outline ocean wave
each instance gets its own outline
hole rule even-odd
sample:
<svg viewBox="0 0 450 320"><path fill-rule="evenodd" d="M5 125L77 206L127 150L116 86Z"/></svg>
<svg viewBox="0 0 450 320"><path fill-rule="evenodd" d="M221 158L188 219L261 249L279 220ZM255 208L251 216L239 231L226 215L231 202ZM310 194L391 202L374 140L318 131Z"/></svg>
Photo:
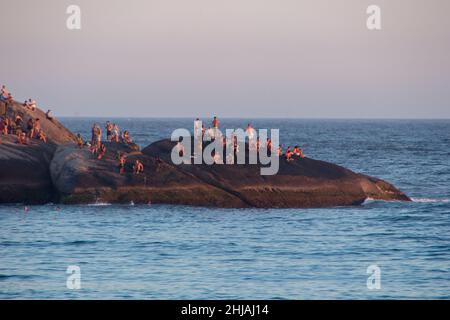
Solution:
<svg viewBox="0 0 450 320"><path fill-rule="evenodd" d="M95 202L97 203L88 204L88 206L110 206L111 204L112 203L104 202Z"/></svg>
<svg viewBox="0 0 450 320"><path fill-rule="evenodd" d="M450 202L450 199L444 198L412 198L410 199L414 202L421 203L446 203Z"/></svg>
<svg viewBox="0 0 450 320"><path fill-rule="evenodd" d="M376 199L369 197L367 197L362 204L362 205L366 205L367 204L379 202L394 203L394 202L398 203L402 203L404 201L396 200L390 200Z"/></svg>
<svg viewBox="0 0 450 320"><path fill-rule="evenodd" d="M362 204L363 205L376 201L375 199L368 197L367 197Z"/></svg>
<svg viewBox="0 0 450 320"><path fill-rule="evenodd" d="M417 203L450 203L450 199L446 198L411 198L412 202ZM378 199L374 199L369 197L365 199L365 201L361 204L364 205L375 202L400 202L398 201L391 201Z"/></svg>

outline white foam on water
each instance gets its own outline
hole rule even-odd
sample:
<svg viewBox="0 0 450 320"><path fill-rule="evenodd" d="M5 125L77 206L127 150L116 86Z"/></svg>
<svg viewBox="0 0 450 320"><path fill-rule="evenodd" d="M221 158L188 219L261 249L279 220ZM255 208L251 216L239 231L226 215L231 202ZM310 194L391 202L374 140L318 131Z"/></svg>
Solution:
<svg viewBox="0 0 450 320"><path fill-rule="evenodd" d="M368 197L367 197L362 204L363 205L376 201L375 199Z"/></svg>
<svg viewBox="0 0 450 320"><path fill-rule="evenodd" d="M414 202L423 203L446 203L450 202L450 199L442 198L443 199L435 198L412 198L410 199Z"/></svg>
<svg viewBox="0 0 450 320"><path fill-rule="evenodd" d="M88 206L110 206L111 204L112 203L102 202L95 202L97 203L88 204Z"/></svg>

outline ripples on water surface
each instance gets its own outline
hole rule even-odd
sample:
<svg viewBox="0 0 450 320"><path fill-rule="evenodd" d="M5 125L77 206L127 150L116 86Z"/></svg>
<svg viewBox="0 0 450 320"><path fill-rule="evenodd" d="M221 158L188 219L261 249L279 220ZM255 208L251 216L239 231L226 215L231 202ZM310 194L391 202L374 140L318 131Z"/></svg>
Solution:
<svg viewBox="0 0 450 320"><path fill-rule="evenodd" d="M253 122L256 127L281 128L281 139L284 145L297 143L304 146L309 156L333 162L392 182L416 200L411 203L368 201L362 206L325 209L214 209L174 206L93 205L89 206L32 206L27 213L21 205L0 206L0 298L164 298L173 299L282 298L299 299L322 298L450 298L450 160L450 121L278 120L258 120ZM118 123L131 131L142 146L169 135L173 128L192 126L188 119L118 119ZM382 290L371 291L366 288L366 268L373 263L381 267ZM82 290L76 291L66 289L66 268L70 265L81 266ZM64 123L75 131L88 135L90 122L96 120L64 119ZM221 123L228 128L244 127L247 121L226 119Z"/></svg>

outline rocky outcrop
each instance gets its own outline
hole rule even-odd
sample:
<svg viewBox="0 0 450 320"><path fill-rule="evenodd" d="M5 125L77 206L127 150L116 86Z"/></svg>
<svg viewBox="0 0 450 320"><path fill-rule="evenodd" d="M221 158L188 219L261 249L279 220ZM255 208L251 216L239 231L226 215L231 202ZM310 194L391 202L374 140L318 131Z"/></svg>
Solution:
<svg viewBox="0 0 450 320"><path fill-rule="evenodd" d="M13 119L15 119L18 114L23 120L22 128L26 131L26 124L31 117L34 120L39 119L42 128L46 135L47 139L49 143L58 145L63 143L70 142L75 142L76 137L73 133L62 125L56 118L48 119L45 113L41 109L37 108L33 111L23 106L23 104L15 102L8 104L7 111L7 116Z"/></svg>
<svg viewBox="0 0 450 320"><path fill-rule="evenodd" d="M232 194L240 199L249 206L256 207L321 207L354 205L361 204L368 197L375 199L409 201L408 197L403 193L390 184L382 180L353 172L340 166L325 162L308 158L298 158L289 162L282 157L278 174L271 176L260 176L260 165L192 165L186 164L178 166L181 171L191 174L206 183L214 186ZM170 163L170 153L175 143L168 140L164 140L152 144L141 152L152 157L159 157Z"/></svg>
<svg viewBox="0 0 450 320"><path fill-rule="evenodd" d="M240 199L229 193L204 182L196 177L166 162L144 155L134 147L119 143L106 143L107 153L103 159L99 160L86 148L80 149L72 144L60 146L56 151L50 167L52 180L55 187L59 192L61 203L93 203L97 202L120 203L153 203L180 204L202 206L241 207L247 206ZM127 154L127 163L124 174L119 174L118 161L118 152ZM132 171L132 166L136 159L140 160L143 164L145 169L143 174L135 175Z"/></svg>
<svg viewBox="0 0 450 320"><path fill-rule="evenodd" d="M42 128L47 135L48 143L44 143L35 139L29 139L26 145L18 144L16 136L12 135L5 136L0 134L0 203L45 203L54 200L55 192L50 176L50 162L59 143L73 141L75 137L70 131L63 126L55 119L51 120L47 119L45 113L41 110L37 109L33 112L18 102L8 103L6 110L6 115L14 120L18 114L23 120L22 129L26 131L26 122L31 118L35 119L39 118Z"/></svg>
<svg viewBox="0 0 450 320"><path fill-rule="evenodd" d="M175 143L168 140L162 140L147 147L142 152L123 144L107 143L107 153L104 159L98 160L86 149L79 149L73 145L59 146L51 163L52 180L64 203L86 203L99 202L122 203L158 203L229 207L255 207L264 208L277 207L281 208L300 207L300 208L357 205L363 202L369 197L375 199L408 201L409 198L390 184L382 180L353 172L337 165L307 158L299 159L290 162L280 159L280 168L278 174L273 176L261 176L259 165L173 165L169 156ZM125 174L120 175L117 165L118 152L127 153L128 165ZM137 158L146 166L144 174L135 176L132 172L132 165Z"/></svg>
<svg viewBox="0 0 450 320"><path fill-rule="evenodd" d="M94 156L87 147L79 148L74 142L76 137L55 119L47 119L45 113L40 110L31 111L18 103L8 105L8 116L14 118L18 115L22 117L25 126L29 118L39 118L43 129L47 136L48 144L34 139L30 140L27 145L17 144L15 136L0 136L0 203L43 203L54 201L70 204L103 202L116 203L156 203L222 207L298 208L356 205L360 204L367 198L386 200L410 201L407 196L390 184L382 180L353 172L340 166L322 161L304 158L288 162L282 157L278 174L271 176L261 176L259 165L174 165L171 161L170 156L174 143L168 140L157 141L140 152L138 146L119 143L106 143L107 153L101 161ZM118 153L124 153L127 157L125 174L119 174ZM132 167L135 160L141 161L145 168L144 173L137 175L133 174Z"/></svg>
<svg viewBox="0 0 450 320"><path fill-rule="evenodd" d="M28 145L21 145L16 143L16 137L10 136L0 136L0 203L31 203L36 204L45 203L51 201L55 193L51 180L49 166L55 150L56 146L52 144L46 144L35 140L30 141Z"/></svg>

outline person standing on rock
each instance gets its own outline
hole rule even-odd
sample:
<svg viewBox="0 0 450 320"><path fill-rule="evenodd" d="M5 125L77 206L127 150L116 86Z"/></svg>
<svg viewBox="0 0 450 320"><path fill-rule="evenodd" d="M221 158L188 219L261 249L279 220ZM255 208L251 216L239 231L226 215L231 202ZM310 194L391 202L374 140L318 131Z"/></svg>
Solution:
<svg viewBox="0 0 450 320"><path fill-rule="evenodd" d="M105 128L106 130L106 140L108 141L112 141L112 134L113 126L110 121L107 121L106 124Z"/></svg>
<svg viewBox="0 0 450 320"><path fill-rule="evenodd" d="M5 85L2 85L1 94L0 99L1 99L7 96L8 92Z"/></svg>
<svg viewBox="0 0 450 320"><path fill-rule="evenodd" d="M91 146L95 146L94 145L96 141L96 124L94 123L91 129Z"/></svg>
<svg viewBox="0 0 450 320"><path fill-rule="evenodd" d="M126 157L124 153L120 153L119 156L119 174L123 175L125 172Z"/></svg>
<svg viewBox="0 0 450 320"><path fill-rule="evenodd" d="M80 133L78 133L76 138L77 142L78 148L82 149L84 144L83 138L82 137Z"/></svg>
<svg viewBox="0 0 450 320"><path fill-rule="evenodd" d="M198 137L200 136L202 130L201 126L201 122L199 118L195 118L197 119L194 122L194 135Z"/></svg>
<svg viewBox="0 0 450 320"><path fill-rule="evenodd" d="M33 138L34 134L34 122L32 118L29 118L28 122L27 123L27 129L28 137Z"/></svg>
<svg viewBox="0 0 450 320"><path fill-rule="evenodd" d="M119 133L120 129L119 131L119 126L116 124L114 124L113 127L113 139L112 137L111 142L114 141L118 143L119 141L120 134Z"/></svg>
<svg viewBox="0 0 450 320"><path fill-rule="evenodd" d="M0 94L0 101L5 102L6 102L10 94L8 90L7 90L5 85L2 85L2 88Z"/></svg>
<svg viewBox="0 0 450 320"><path fill-rule="evenodd" d="M97 143L96 141L97 146L100 146L101 145L102 131L101 127L99 126L97 126L97 131L96 129L97 133L96 135L97 139Z"/></svg>
<svg viewBox="0 0 450 320"><path fill-rule="evenodd" d="M41 119L37 118L34 123L33 131L34 135L33 134L32 138L36 136L36 138L39 134L41 130L41 127L40 120Z"/></svg>

